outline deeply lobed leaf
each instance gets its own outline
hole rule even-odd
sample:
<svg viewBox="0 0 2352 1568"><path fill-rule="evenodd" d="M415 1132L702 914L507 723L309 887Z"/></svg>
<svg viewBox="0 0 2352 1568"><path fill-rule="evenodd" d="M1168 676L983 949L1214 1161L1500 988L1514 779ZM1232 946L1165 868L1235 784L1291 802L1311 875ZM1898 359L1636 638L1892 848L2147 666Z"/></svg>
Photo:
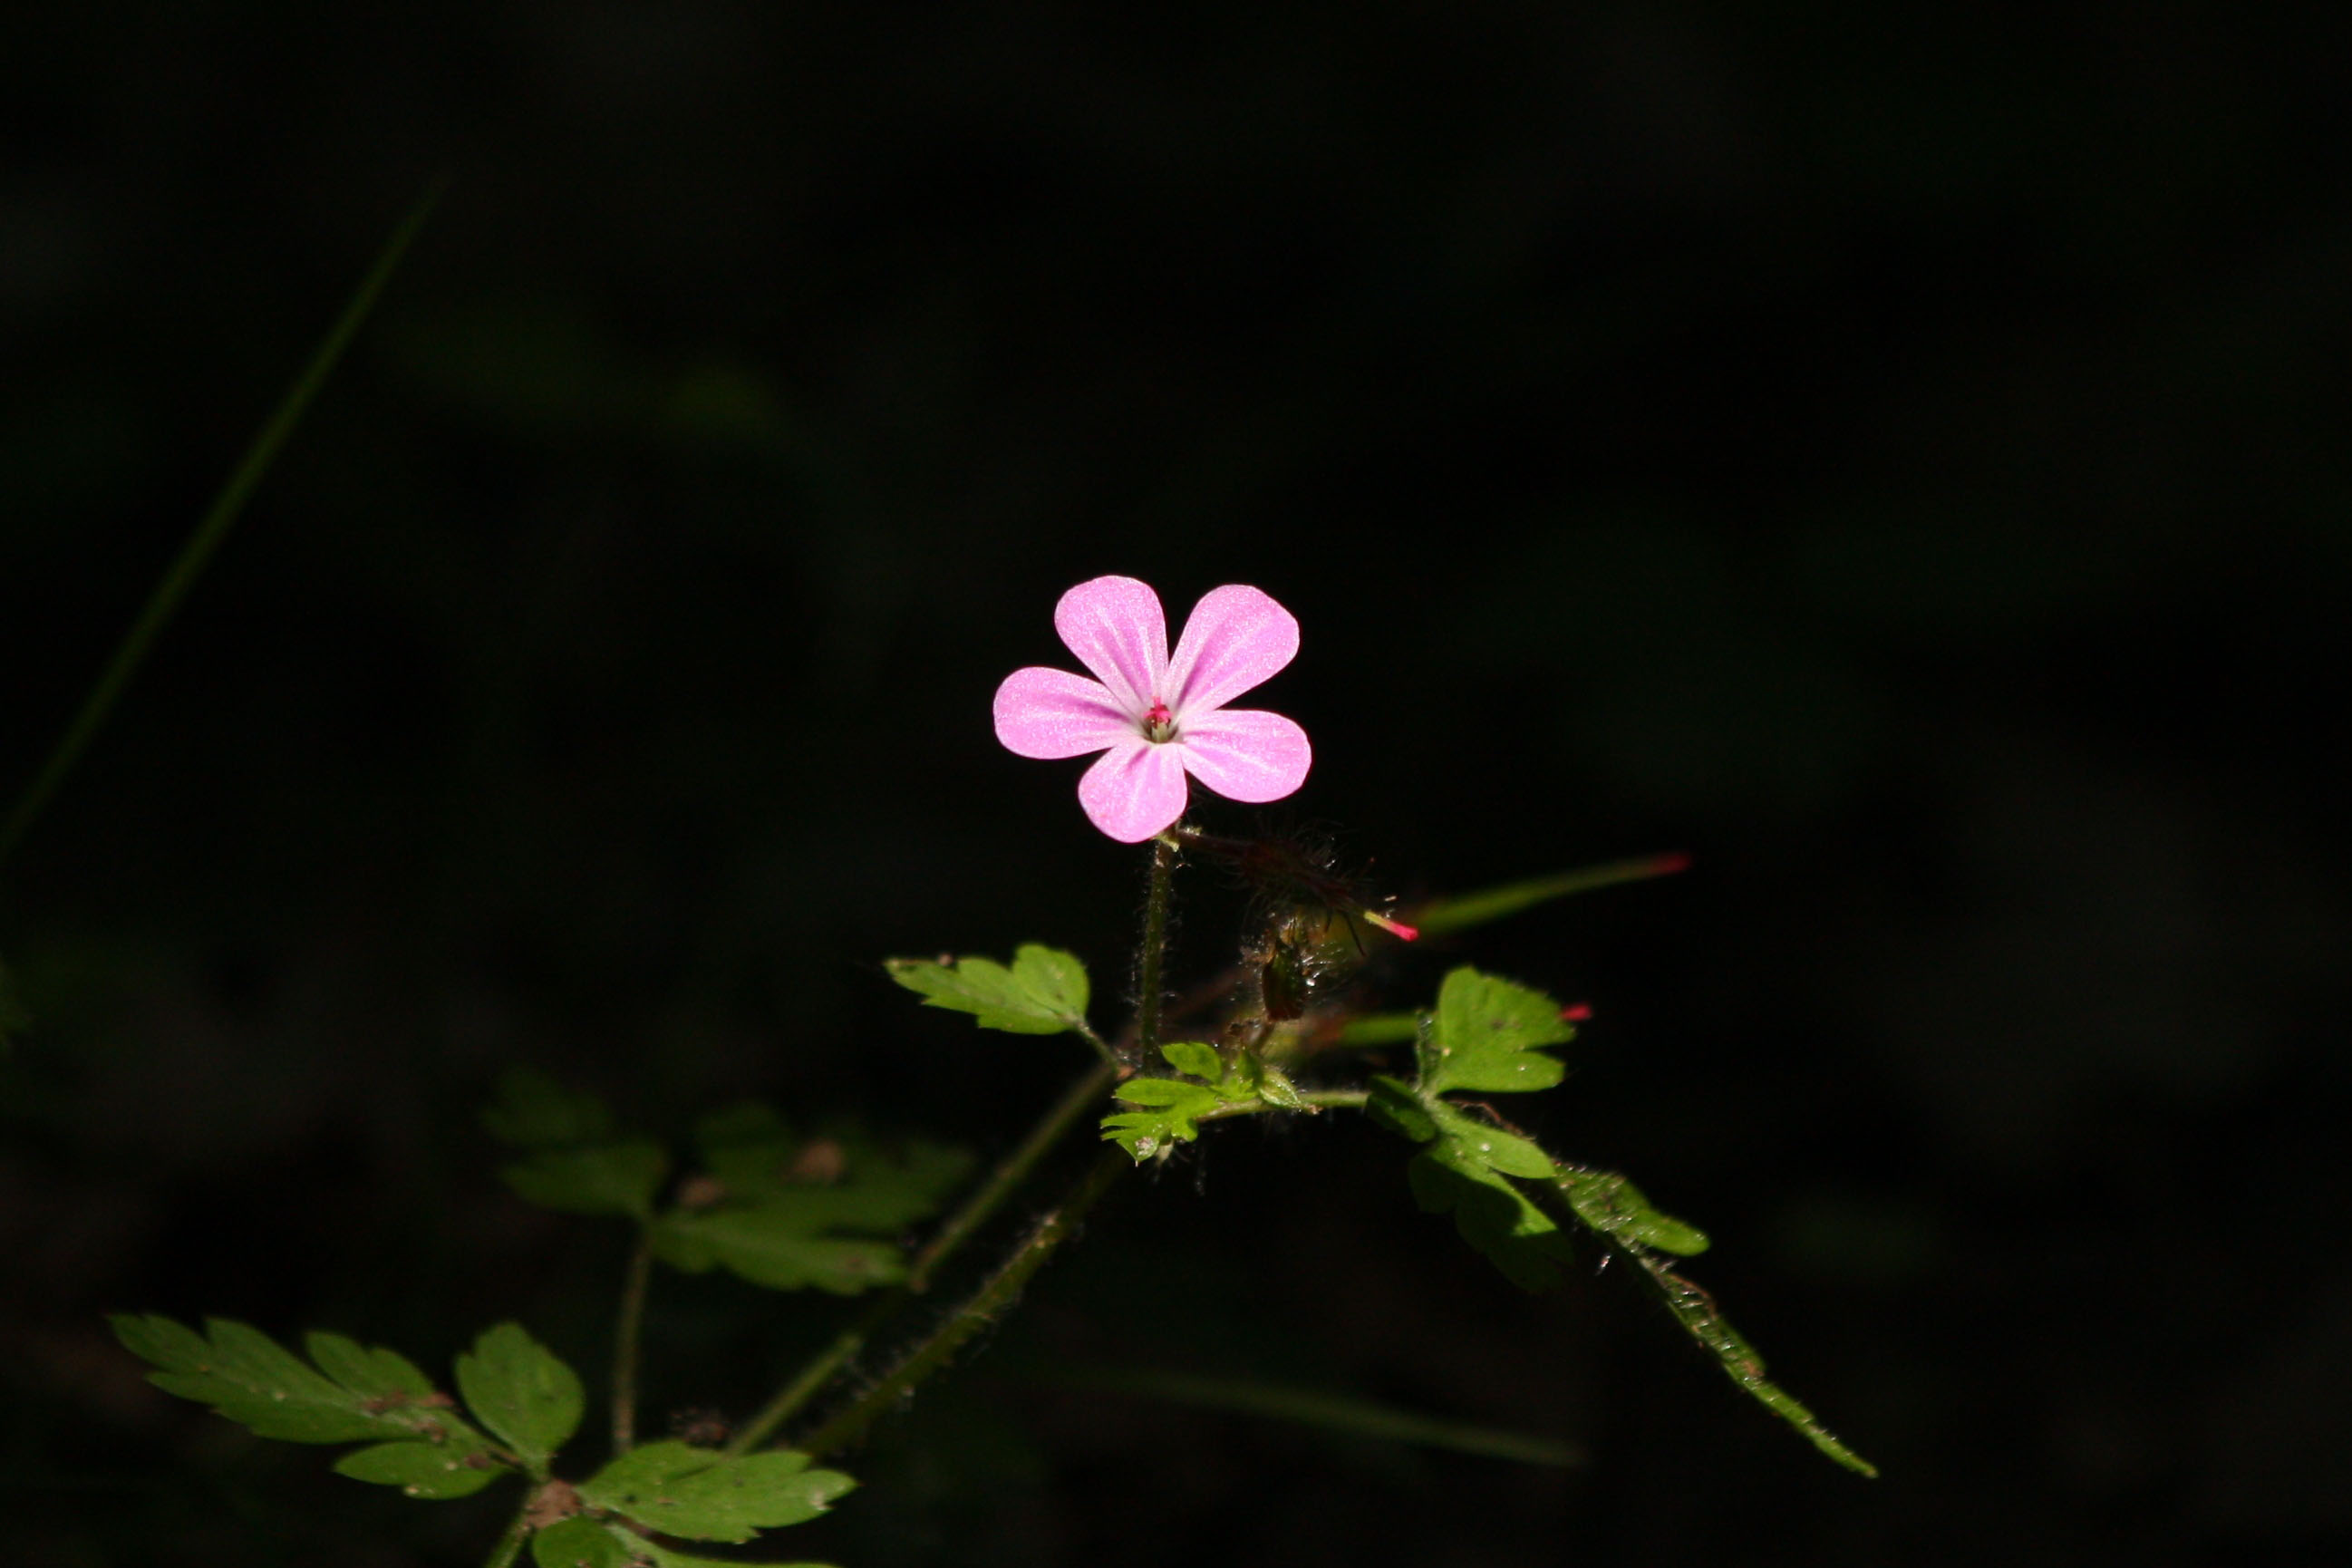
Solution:
<svg viewBox="0 0 2352 1568"><path fill-rule="evenodd" d="M613 1131L613 1117L608 1106L593 1093L570 1089L534 1070L518 1067L502 1075L495 1099L478 1112L484 1128L499 1141L523 1148L541 1149L582 1145L607 1140Z"/></svg>
<svg viewBox="0 0 2352 1568"><path fill-rule="evenodd" d="M382 1443L354 1450L338 1460L333 1469L349 1479L400 1488L407 1496L434 1500L454 1500L474 1494L509 1470L483 1451L459 1452L448 1445L411 1440Z"/></svg>
<svg viewBox="0 0 2352 1568"><path fill-rule="evenodd" d="M584 1392L578 1374L517 1325L506 1322L483 1332L472 1351L457 1358L457 1384L470 1411L537 1474L543 1474L550 1458L577 1432L584 1409Z"/></svg>
<svg viewBox="0 0 2352 1568"><path fill-rule="evenodd" d="M808 1469L808 1456L783 1450L730 1457L673 1440L646 1444L614 1459L578 1489L581 1500L668 1534L692 1539L740 1542L751 1541L758 1530L796 1524L816 1517L856 1483L841 1472Z"/></svg>
<svg viewBox="0 0 2352 1568"><path fill-rule="evenodd" d="M502 1167L499 1174L520 1197L538 1206L571 1214L650 1219L655 1198L671 1165L667 1152L650 1139L633 1138L575 1148L546 1149Z"/></svg>
<svg viewBox="0 0 2352 1568"><path fill-rule="evenodd" d="M1442 986L1430 1033L1420 1048L1420 1089L1427 1097L1462 1089L1487 1092L1524 1092L1550 1088L1563 1079L1565 1068L1540 1048L1572 1039L1575 1031L1560 1016L1560 1005L1544 994L1462 965L1447 974Z"/></svg>
<svg viewBox="0 0 2352 1568"><path fill-rule="evenodd" d="M370 1350L339 1335L313 1334L308 1342L324 1370L317 1370L249 1325L209 1319L203 1335L163 1315L121 1314L110 1320L124 1345L160 1369L149 1375L157 1387L208 1405L262 1436L295 1442L334 1443L380 1439L406 1440L454 1458L488 1454L488 1439L456 1415L415 1365L390 1351Z"/></svg>
<svg viewBox="0 0 2352 1568"><path fill-rule="evenodd" d="M890 959L884 967L899 984L924 996L927 1005L971 1013L980 1026L1018 1034L1049 1034L1083 1029L1090 986L1084 966L1073 954L1031 942L1018 948L1011 968L988 959L969 957L947 961Z"/></svg>

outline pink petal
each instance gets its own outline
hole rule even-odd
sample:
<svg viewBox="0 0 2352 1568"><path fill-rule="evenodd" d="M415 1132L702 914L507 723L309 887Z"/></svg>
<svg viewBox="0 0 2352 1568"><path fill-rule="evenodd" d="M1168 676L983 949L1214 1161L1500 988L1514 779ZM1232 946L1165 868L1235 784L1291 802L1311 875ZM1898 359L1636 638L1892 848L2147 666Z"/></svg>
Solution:
<svg viewBox="0 0 2352 1568"><path fill-rule="evenodd" d="M1183 721L1181 742L1164 749L1182 750L1185 768L1210 789L1231 799L1254 804L1277 800L1298 789L1311 764L1311 748L1305 731L1290 719L1271 712L1254 710L1220 710Z"/></svg>
<svg viewBox="0 0 2352 1568"><path fill-rule="evenodd" d="M1179 720L1214 710L1266 679L1290 663L1299 647L1297 621L1273 599L1256 587L1231 584L1211 591L1193 608L1168 670L1168 683L1177 694L1168 700Z"/></svg>
<svg viewBox="0 0 2352 1568"><path fill-rule="evenodd" d="M1099 751L1138 735L1136 722L1122 712L1108 689L1095 680L1057 669L1034 666L1015 671L1000 685L993 702L996 736L1006 748L1022 756L1039 759L1061 759Z"/></svg>
<svg viewBox="0 0 2352 1568"><path fill-rule="evenodd" d="M1119 842L1134 843L1148 839L1174 823L1183 813L1188 795L1181 747L1174 744L1155 744L1131 734L1100 758L1081 778L1077 793L1087 816L1097 828Z"/></svg>
<svg viewBox="0 0 2352 1568"><path fill-rule="evenodd" d="M1160 695L1168 661L1164 616L1158 596L1149 585L1131 578L1111 575L1091 580L1065 592L1057 605L1054 622L1063 641L1129 713L1139 719Z"/></svg>

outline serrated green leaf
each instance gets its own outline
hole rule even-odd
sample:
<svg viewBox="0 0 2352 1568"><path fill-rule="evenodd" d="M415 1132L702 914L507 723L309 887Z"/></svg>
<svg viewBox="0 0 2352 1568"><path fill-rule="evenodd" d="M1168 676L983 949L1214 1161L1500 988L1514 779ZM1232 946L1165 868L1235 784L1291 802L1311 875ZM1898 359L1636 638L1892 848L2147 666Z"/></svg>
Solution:
<svg viewBox="0 0 2352 1568"><path fill-rule="evenodd" d="M642 1538L623 1534L600 1521L583 1516L574 1516L553 1522L531 1537L531 1551L538 1568L632 1568L645 1544Z"/></svg>
<svg viewBox="0 0 2352 1568"><path fill-rule="evenodd" d="M316 1330L305 1336L305 1348L314 1363L332 1380L365 1396L399 1402L422 1399L435 1393L431 1380L410 1361L390 1349L364 1347L345 1336Z"/></svg>
<svg viewBox="0 0 2352 1568"><path fill-rule="evenodd" d="M501 1168L499 1174L518 1195L535 1205L564 1213L649 1219L653 1214L653 1200L671 1165L667 1151L651 1140L637 1138L584 1147L544 1150Z"/></svg>
<svg viewBox="0 0 2352 1568"><path fill-rule="evenodd" d="M258 1436L289 1441L327 1443L407 1437L447 1445L454 1453L486 1449L488 1440L454 1415L410 1363L388 1352L369 1352L339 1336L326 1336L331 1356L363 1372L362 1382L348 1383L307 1366L295 1355L248 1325L210 1319L204 1335L161 1315L121 1315L110 1320L124 1345L159 1368L149 1380L170 1393L210 1405L220 1415L247 1426Z"/></svg>
<svg viewBox="0 0 2352 1568"><path fill-rule="evenodd" d="M1709 1238L1696 1227L1655 1209L1633 1183L1622 1175L1559 1163L1556 1178L1577 1216L1598 1233L1679 1256L1694 1256L1707 1250Z"/></svg>
<svg viewBox="0 0 2352 1568"><path fill-rule="evenodd" d="M1573 1038L1574 1029L1559 1016L1559 1004L1538 991L1463 966L1450 972L1443 984L1430 1035L1421 1047L1420 1089L1427 1097L1458 1089L1495 1092L1532 1091L1555 1086L1565 1075L1563 1065L1538 1048Z"/></svg>
<svg viewBox="0 0 2352 1568"><path fill-rule="evenodd" d="M1503 1174L1526 1178L1555 1179L1557 1174L1554 1160L1533 1142L1475 1118L1444 1101L1429 1101L1426 1107L1439 1132L1457 1147L1463 1158L1472 1159Z"/></svg>
<svg viewBox="0 0 2352 1568"><path fill-rule="evenodd" d="M610 1510L665 1533L690 1539L739 1542L751 1541L757 1531L803 1522L823 1513L833 1500L856 1486L853 1479L838 1472L808 1469L808 1457L782 1450L732 1457L671 1440L644 1445L617 1458L578 1488L583 1503Z"/></svg>
<svg viewBox="0 0 2352 1568"><path fill-rule="evenodd" d="M894 1237L935 1209L969 1171L970 1155L960 1150L919 1140L883 1143L851 1131L796 1139L767 1107L744 1105L706 1119L697 1134L718 1194L715 1205L666 1213L650 1231L656 1258L693 1273L721 1266L755 1283L777 1289L818 1288L845 1295L903 1279L904 1259Z"/></svg>
<svg viewBox="0 0 2352 1568"><path fill-rule="evenodd" d="M696 1132L705 1169L720 1185L727 1199L802 1205L808 1214L810 1232L834 1228L895 1233L935 1210L970 1172L971 1157L967 1151L915 1138L883 1142L849 1130L824 1131L804 1138L794 1136L772 1110L749 1103L705 1119Z"/></svg>
<svg viewBox="0 0 2352 1568"><path fill-rule="evenodd" d="M1224 1078L1226 1069L1223 1058L1213 1047L1199 1042L1173 1042L1162 1046L1160 1050L1163 1059L1179 1071L1212 1083L1219 1082Z"/></svg>
<svg viewBox="0 0 2352 1568"><path fill-rule="evenodd" d="M614 1130L613 1115L604 1102L592 1092L572 1089L532 1069L517 1067L501 1076L495 1098L479 1111L480 1122L493 1137L516 1146L531 1149L557 1148L607 1142Z"/></svg>
<svg viewBox="0 0 2352 1568"><path fill-rule="evenodd" d="M1370 1079L1366 1111L1375 1122L1415 1142L1427 1142L1438 1136L1436 1122L1412 1089L1397 1079L1377 1074Z"/></svg>
<svg viewBox="0 0 2352 1568"><path fill-rule="evenodd" d="M1222 1102L1216 1089L1206 1085L1177 1079L1137 1078L1118 1086L1113 1092L1116 1099L1130 1104L1150 1107L1184 1107L1193 1115L1217 1108Z"/></svg>
<svg viewBox="0 0 2352 1568"><path fill-rule="evenodd" d="M1545 1290L1557 1285L1571 1253L1566 1238L1553 1220L1508 1181L1451 1140L1440 1139L1410 1162L1407 1173L1416 1200L1426 1212L1453 1214L1458 1232L1515 1283L1529 1290Z"/></svg>
<svg viewBox="0 0 2352 1568"><path fill-rule="evenodd" d="M885 968L898 984L923 995L928 1005L971 1013L980 1026L1019 1034L1052 1034L1083 1027L1090 990L1084 965L1072 954L1032 942L1019 947L1010 969L989 959L968 957L945 963L915 959L886 960Z"/></svg>
<svg viewBox="0 0 2352 1568"><path fill-rule="evenodd" d="M455 1367L457 1385L470 1412L539 1475L550 1459L576 1432L584 1411L584 1391L577 1373L513 1322L486 1330L470 1352L458 1355Z"/></svg>
<svg viewBox="0 0 2352 1568"><path fill-rule="evenodd" d="M903 1279L907 1268L899 1247L893 1242L813 1235L808 1209L802 1205L761 1204L690 1213L677 1212L663 1215L647 1232L656 1258L688 1273L720 1266L753 1283L779 1289L816 1288L836 1294L853 1294Z"/></svg>
<svg viewBox="0 0 2352 1568"><path fill-rule="evenodd" d="M451 1500L474 1494L510 1469L482 1451L467 1452L446 1445L411 1440L382 1443L345 1454L333 1467L337 1473L364 1482L399 1487L406 1495L427 1500Z"/></svg>

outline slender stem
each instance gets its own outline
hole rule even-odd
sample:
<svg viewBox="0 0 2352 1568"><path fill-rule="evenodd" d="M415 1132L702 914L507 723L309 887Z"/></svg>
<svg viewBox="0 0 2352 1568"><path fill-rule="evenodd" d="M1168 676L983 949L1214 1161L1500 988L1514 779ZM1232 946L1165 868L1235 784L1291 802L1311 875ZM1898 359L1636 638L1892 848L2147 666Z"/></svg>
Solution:
<svg viewBox="0 0 2352 1568"><path fill-rule="evenodd" d="M614 1453L625 1454L634 1447L643 1321L653 1261L649 1234L641 1230L627 1264L615 1331L612 1383L612 1431Z"/></svg>
<svg viewBox="0 0 2352 1568"><path fill-rule="evenodd" d="M530 1498L537 1496L535 1488L512 1519L485 1563L485 1568L509 1568L516 1563L531 1531L530 1517Z"/></svg>
<svg viewBox="0 0 2352 1568"><path fill-rule="evenodd" d="M1006 1155L912 1259L904 1283L882 1293L733 1436L727 1447L729 1453L745 1453L763 1443L825 1387L838 1371L865 1348L874 1332L915 1295L927 1289L936 1270L982 1226L1071 1127L1098 1103L1118 1075L1108 1063L1097 1065L1080 1077L1040 1119L1018 1147Z"/></svg>
<svg viewBox="0 0 2352 1568"><path fill-rule="evenodd" d="M1318 1109L1361 1109L1369 1103L1370 1093L1362 1090L1303 1091L1297 1098L1306 1105ZM1196 1121L1211 1121L1266 1112L1283 1108L1260 1100L1223 1104L1194 1116Z"/></svg>
<svg viewBox="0 0 2352 1568"><path fill-rule="evenodd" d="M0 862L7 858L100 731L153 644L227 533L361 326L442 194L445 183L437 180L403 219L309 363L269 416L165 574L51 753L0 826Z"/></svg>
<svg viewBox="0 0 2352 1568"><path fill-rule="evenodd" d="M959 1350L1015 1300L1027 1282L1074 1230L1086 1212L1133 1163L1123 1150L1105 1149L1088 1173L1056 1208L1045 1215L1020 1247L977 1292L871 1388L797 1446L804 1451L820 1458L855 1443L878 1417L924 1381L948 1365Z"/></svg>
<svg viewBox="0 0 2352 1568"><path fill-rule="evenodd" d="M1139 994L1137 1030L1139 1052L1148 1062L1158 1047L1162 1006L1162 976L1171 881L1176 850L1174 838L1164 834L1154 840L1144 927L1138 963Z"/></svg>

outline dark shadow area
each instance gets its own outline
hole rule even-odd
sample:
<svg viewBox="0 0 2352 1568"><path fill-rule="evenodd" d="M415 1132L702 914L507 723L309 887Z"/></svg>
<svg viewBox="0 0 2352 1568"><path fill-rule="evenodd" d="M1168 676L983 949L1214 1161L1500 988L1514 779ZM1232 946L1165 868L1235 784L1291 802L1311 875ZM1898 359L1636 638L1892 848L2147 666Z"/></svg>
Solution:
<svg viewBox="0 0 2352 1568"><path fill-rule="evenodd" d="M1195 794L1204 824L1324 826L1375 882L1409 899L1654 850L1689 849L1688 874L1554 905L1403 961L1396 1006L1465 960L1595 1009L1530 1128L1707 1229L1702 1279L1789 1385L1885 1475L1840 1472L1738 1394L1616 1268L1523 1295L1411 1202L1402 1144L1355 1119L1214 1128L1201 1152L1117 1193L1003 1328L845 1465L866 1488L768 1555L905 1565L2333 1563L2352 1538L2351 846L2341 671L2352 663L2352 14L2336 6L1214 6L1171 17L1070 5L432 5L377 12L234 4L53 8L0 42L0 803L29 778L208 498L408 204L441 172L454 185L373 321L105 733L0 879L0 949L31 1021L0 1064L0 1559L35 1568L478 1564L512 1499L414 1503L149 1389L102 1320L121 1310L339 1330L440 1368L485 1325L515 1317L600 1379L626 1237L511 1198L475 1109L517 1063L598 1089L662 1135L743 1097L1001 1152L1087 1059L1072 1040L981 1034L892 986L881 958L1054 942L1092 964L1106 1023L1123 993L1144 873L1078 813L1077 772L998 748L989 698L1016 666L1068 663L1049 619L1061 590L1104 572L1153 582L1175 619L1217 584L1256 584L1297 615L1303 651L1258 697L1314 736L1306 788L1265 814ZM854 1307L666 1273L649 1315L649 1413L748 1411ZM1547 1470L1065 1385L1055 1369L1118 1361L1297 1384L1579 1445L1588 1466ZM1202 876L1179 930L1180 978L1230 961L1234 897Z"/></svg>

